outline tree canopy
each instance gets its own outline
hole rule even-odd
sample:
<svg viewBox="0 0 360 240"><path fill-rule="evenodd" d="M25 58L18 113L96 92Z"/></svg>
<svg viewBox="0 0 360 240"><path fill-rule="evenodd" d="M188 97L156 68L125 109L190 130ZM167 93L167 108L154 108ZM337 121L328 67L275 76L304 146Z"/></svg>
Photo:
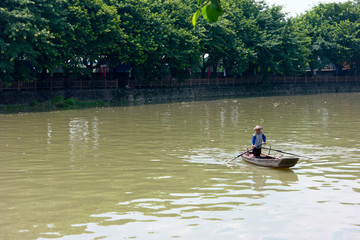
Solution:
<svg viewBox="0 0 360 240"><path fill-rule="evenodd" d="M359 62L360 42L360 5L359 1L349 1L344 3L337 3L319 4L305 14L295 19L296 23L300 30L304 32L308 37L310 45L309 44L310 55L308 61L311 69L320 68L328 64L336 65L337 71L341 71L344 64L350 64L353 71L355 71L360 68Z"/></svg>
<svg viewBox="0 0 360 240"><path fill-rule="evenodd" d="M340 3L319 4L306 13L294 18L288 17L282 10L282 6L268 5L263 1L246 0L180 0L4 0L0 2L0 81L8 83L15 79L32 80L40 73L50 74L61 65L65 72L79 72L86 75L103 64L114 67L125 63L131 66L132 77L145 81L154 81L166 75L180 79L188 77L190 69L204 73L210 66L213 72L226 68L226 73L235 76L257 74L266 78L272 74L283 75L295 75L306 69L317 69L332 64L340 71L345 64L350 66L355 75L360 66L360 5L357 0Z"/></svg>

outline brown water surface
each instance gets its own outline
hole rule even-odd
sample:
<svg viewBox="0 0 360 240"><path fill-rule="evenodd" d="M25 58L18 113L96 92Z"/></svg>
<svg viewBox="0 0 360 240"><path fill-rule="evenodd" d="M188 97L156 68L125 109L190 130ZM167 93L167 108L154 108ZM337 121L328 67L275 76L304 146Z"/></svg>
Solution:
<svg viewBox="0 0 360 240"><path fill-rule="evenodd" d="M232 99L112 108L77 110L55 112L0 115L0 239L197 239L245 239L249 240L310 239L360 239L360 93ZM298 164L290 169L270 169L249 164L238 159L229 165L223 163L249 147L255 124L261 124L268 139L268 146L311 158L301 158Z"/></svg>

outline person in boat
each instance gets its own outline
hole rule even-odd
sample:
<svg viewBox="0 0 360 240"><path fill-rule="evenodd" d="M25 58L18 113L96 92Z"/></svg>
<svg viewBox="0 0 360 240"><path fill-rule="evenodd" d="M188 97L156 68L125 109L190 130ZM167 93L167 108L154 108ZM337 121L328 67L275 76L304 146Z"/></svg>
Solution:
<svg viewBox="0 0 360 240"><path fill-rule="evenodd" d="M253 130L256 131L253 136L252 139L252 144L253 152L254 156L260 156L261 152L261 146L266 144L266 138L265 134L260 130L264 129L260 126L258 125L255 126Z"/></svg>

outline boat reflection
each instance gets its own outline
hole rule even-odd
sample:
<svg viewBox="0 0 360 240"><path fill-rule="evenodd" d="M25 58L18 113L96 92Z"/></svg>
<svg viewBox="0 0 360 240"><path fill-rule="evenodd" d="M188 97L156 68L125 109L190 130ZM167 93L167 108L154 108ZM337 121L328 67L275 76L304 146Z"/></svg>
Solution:
<svg viewBox="0 0 360 240"><path fill-rule="evenodd" d="M292 186L290 185L299 181L298 176L292 169L288 168L270 168L266 167L256 166L250 163L243 161L239 162L241 163L236 162L235 164L231 166L234 169L240 167L242 171L246 171L253 182L252 189L258 191L269 190L271 186L283 186L285 187ZM282 191L279 187L271 189L277 191Z"/></svg>

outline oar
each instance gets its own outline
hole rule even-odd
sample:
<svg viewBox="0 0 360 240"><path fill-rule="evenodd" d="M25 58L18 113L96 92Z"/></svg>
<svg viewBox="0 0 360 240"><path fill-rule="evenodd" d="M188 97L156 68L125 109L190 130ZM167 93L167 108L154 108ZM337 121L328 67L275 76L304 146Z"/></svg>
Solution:
<svg viewBox="0 0 360 240"><path fill-rule="evenodd" d="M229 163L234 160L246 153L250 151L248 150L246 151L242 153L241 153L232 159L226 162L226 164Z"/></svg>
<svg viewBox="0 0 360 240"><path fill-rule="evenodd" d="M309 157L303 156L295 154L290 153L288 152L284 152L284 151L271 148L263 147L264 149L268 149L276 151L282 153L291 155L305 158L311 158Z"/></svg>

